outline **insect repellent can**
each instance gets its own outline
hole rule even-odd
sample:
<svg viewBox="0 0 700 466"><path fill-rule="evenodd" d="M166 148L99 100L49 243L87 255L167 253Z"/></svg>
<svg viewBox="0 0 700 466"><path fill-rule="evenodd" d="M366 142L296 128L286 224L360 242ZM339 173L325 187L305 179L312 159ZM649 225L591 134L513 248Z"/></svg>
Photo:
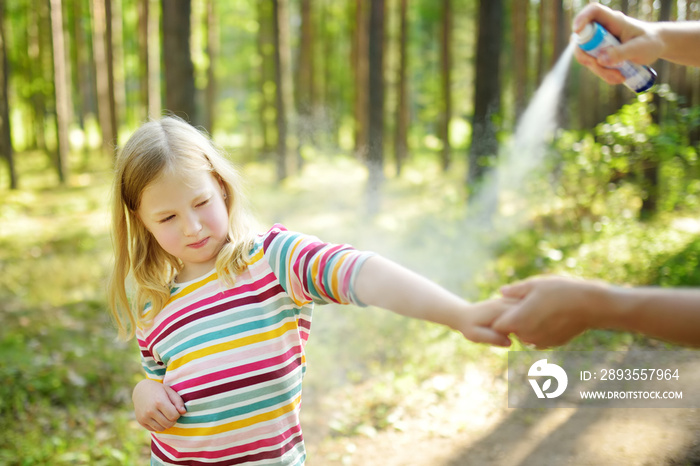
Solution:
<svg viewBox="0 0 700 466"><path fill-rule="evenodd" d="M604 48L620 44L617 38L607 31L603 26L596 22L591 22L586 25L580 33L576 37L578 45L582 50L593 57L597 57ZM628 88L637 93L641 93L650 89L654 84L657 76L655 71L651 67L636 64L629 61L625 61L615 66L626 79L624 83Z"/></svg>

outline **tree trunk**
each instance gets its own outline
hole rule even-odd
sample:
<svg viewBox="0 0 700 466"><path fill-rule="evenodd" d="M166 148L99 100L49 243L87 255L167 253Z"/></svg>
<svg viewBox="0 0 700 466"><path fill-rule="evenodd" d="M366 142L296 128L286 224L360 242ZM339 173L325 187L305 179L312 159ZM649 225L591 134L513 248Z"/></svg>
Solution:
<svg viewBox="0 0 700 466"><path fill-rule="evenodd" d="M17 176L14 163L14 154L11 135L11 128L9 112L9 105L8 82L9 75L7 53L5 30L4 24L5 20L5 0L0 0L0 101L0 154L7 160L9 176L9 187L14 190L18 188Z"/></svg>
<svg viewBox="0 0 700 466"><path fill-rule="evenodd" d="M327 136L326 143L340 146L340 134L338 130L339 125L337 121L327 118L329 110L345 114L349 103L350 112L352 112L353 104L352 98L348 99L343 98L346 92L342 89L352 88L353 78L348 76L346 83L339 85L334 78L334 71L337 67L334 55L338 49L338 43L344 43L344 38L337 40L342 31L335 31L332 26L327 25L332 14L328 12L331 7L327 2L320 6L319 19L317 23L318 28L316 53L320 59L316 66L317 76L312 96L312 107L316 116L323 118L330 124ZM348 63L354 73L353 62ZM348 42L353 43L352 36ZM353 53L351 44L351 56Z"/></svg>
<svg viewBox="0 0 700 466"><path fill-rule="evenodd" d="M401 0L400 5L400 35L399 40L400 58L398 84L398 95L397 124L395 130L395 148L396 170L397 175L400 175L402 166L407 157L408 147L408 143L407 139L409 122L408 105L407 74L407 65L408 59L407 55L408 27L407 20L408 0Z"/></svg>
<svg viewBox="0 0 700 466"><path fill-rule="evenodd" d="M684 107L689 98L690 94L687 87L686 80L686 73L689 67L673 63L670 63L668 81L672 91L676 93L680 99L677 103ZM672 9L669 20L674 21L685 20L689 11L689 6L687 1L681 3L683 3L684 8L681 10L677 3L680 2L673 2L677 5L670 7Z"/></svg>
<svg viewBox="0 0 700 466"><path fill-rule="evenodd" d="M597 123L597 110L599 78L587 69L581 67L579 69L579 83L578 104L578 116L580 128L587 130L594 128Z"/></svg>
<svg viewBox="0 0 700 466"><path fill-rule="evenodd" d="M658 199L659 165L657 161L644 158L641 162L642 188L644 193L642 200L642 205L640 209L640 219L645 220L650 219L656 212Z"/></svg>
<svg viewBox="0 0 700 466"><path fill-rule="evenodd" d="M451 34L452 24L452 13L451 0L443 0L442 19L441 52L441 76L442 98L443 103L442 116L440 135L443 144L441 162L443 171L447 171L450 165L451 159L450 134L450 123L452 114L451 91L451 56L452 52L451 47L452 39Z"/></svg>
<svg viewBox="0 0 700 466"><path fill-rule="evenodd" d="M615 112L621 108L628 100L629 92L624 86L619 85L614 87L613 94L613 108L611 113ZM629 14L629 0L621 0L619 10L620 11L625 14Z"/></svg>
<svg viewBox="0 0 700 466"><path fill-rule="evenodd" d="M563 0L554 0L554 4L552 10L552 48L551 67L552 70L562 55L568 44L571 33L570 27L571 19L567 18L564 8L564 4ZM569 115L565 104L569 99L566 88L562 92L562 102L556 110L557 114L557 121L561 127L568 127L569 123Z"/></svg>
<svg viewBox="0 0 700 466"><path fill-rule="evenodd" d="M56 165L59 179L62 184L66 182L68 175L69 133L70 106L68 80L68 73L66 67L68 62L65 51L64 31L61 0L50 0L51 16L51 31L53 47L54 77L57 134Z"/></svg>
<svg viewBox="0 0 700 466"><path fill-rule="evenodd" d="M314 90L314 55L313 51L314 41L314 32L311 0L301 0L301 31L296 78L295 93L295 100L297 112L297 132L299 139L297 159L302 162L301 148L312 141L314 126L312 118L313 113L312 104L312 97Z"/></svg>
<svg viewBox="0 0 700 466"><path fill-rule="evenodd" d="M114 153L114 148L118 143L117 104L117 99L115 87L115 69L114 65L115 57L115 50L113 45L114 35L114 25L112 5L113 6L112 0L104 0L105 26L106 63L107 67L108 91L108 106L110 125L112 133L112 138L110 141L109 153Z"/></svg>
<svg viewBox="0 0 700 466"><path fill-rule="evenodd" d="M352 58L355 82L355 95L354 104L355 126L355 151L357 156L361 159L366 159L367 155L368 137L368 106L369 104L367 90L368 86L368 44L367 40L368 36L367 11L367 2L373 0L355 0L355 16Z"/></svg>
<svg viewBox="0 0 700 466"><path fill-rule="evenodd" d="M367 165L369 173L368 188L368 211L371 215L377 212L379 205L379 192L383 179L383 162L384 90L383 68L385 4L383 0L371 0L369 36L369 87L368 144Z"/></svg>
<svg viewBox="0 0 700 466"><path fill-rule="evenodd" d="M204 123L205 128L212 134L215 122L216 108L217 82L216 80L215 65L217 61L219 52L219 36L215 10L214 0L207 0L206 23L207 39L206 48L206 52L208 59L206 97L206 103Z"/></svg>
<svg viewBox="0 0 700 466"><path fill-rule="evenodd" d="M529 79L528 75L529 39L529 31L527 26L529 14L529 1L517 0L513 0L511 6L512 9L513 27L514 80L515 110L516 119L520 116L527 106Z"/></svg>
<svg viewBox="0 0 700 466"><path fill-rule="evenodd" d="M287 144L287 134L288 128L287 113L284 84L285 78L284 73L286 69L284 65L284 50L285 44L282 43L286 37L284 30L286 27L286 16L282 17L286 10L286 0L273 0L273 21L274 25L275 67L276 107L277 147L277 181L283 181L288 175Z"/></svg>
<svg viewBox="0 0 700 466"><path fill-rule="evenodd" d="M498 152L497 129L492 117L500 112L500 55L501 51L503 4L502 0L479 0L479 20L476 55L474 103L474 110L472 122L472 140L469 153L467 184L470 185L477 182L482 178L490 159L496 157Z"/></svg>
<svg viewBox="0 0 700 466"><path fill-rule="evenodd" d="M160 5L158 0L149 0L148 37L147 47L148 49L148 68L149 72L148 85L148 115L153 118L159 116L162 110L161 83L161 65L160 26L161 12Z"/></svg>
<svg viewBox="0 0 700 466"><path fill-rule="evenodd" d="M34 9L29 7L28 16L28 37L29 81L36 83L41 83L43 88L46 81L46 76L51 72L45 72L45 63L52 61L45 58L48 47L41 43L45 35L39 32L50 30L50 14L48 10L48 2L39 2ZM46 152L48 151L46 142L45 133L46 122L44 117L48 114L45 91L35 85L31 92L31 99L32 115L28 127L32 129L31 147Z"/></svg>
<svg viewBox="0 0 700 466"><path fill-rule="evenodd" d="M274 48L274 20L272 16L272 3L267 1L259 1L257 4L257 18L259 26L257 38L257 48L260 59L260 64L258 69L259 87L261 97L258 111L258 115L260 130L262 137L262 146L261 150L263 154L272 152L272 126L269 120L268 115L274 106L274 98L268 90L267 82L275 82L275 75L276 63L275 54L269 51Z"/></svg>
<svg viewBox="0 0 700 466"><path fill-rule="evenodd" d="M337 34L329 32L327 22L329 6L323 1L318 9L317 20L316 46L313 53L317 55L315 70L316 68L315 86L312 92L312 104L315 114L324 114L331 103L338 105L335 100L331 98L331 93L334 89L331 85L332 80L331 76L332 70L331 58L336 46L335 41ZM337 137L337 125L332 126L333 135L329 135L331 141L335 141ZM348 42L352 44L352 36ZM340 104L341 108L345 104Z"/></svg>
<svg viewBox="0 0 700 466"><path fill-rule="evenodd" d="M547 54L546 45L547 47L546 33L547 17L546 0L539 0L539 7L538 15L539 19L538 26L537 49L537 85L541 84L546 73Z"/></svg>
<svg viewBox="0 0 700 466"><path fill-rule="evenodd" d="M74 116L80 128L84 131L85 127L84 121L86 116L90 113L90 96L91 90L90 81L88 76L89 70L87 55L87 47L84 33L84 29L82 25L84 15L82 2L78 1L72 3L72 11L73 19L72 23L73 47L70 47L71 60L73 64L74 75L73 88L79 90L73 94L74 112Z"/></svg>
<svg viewBox="0 0 700 466"><path fill-rule="evenodd" d="M660 164L655 154L648 154L642 160L641 173L642 171L642 188L645 194L643 197L640 212L640 219L649 219L656 213L657 209L659 189L658 185ZM656 109L652 114L652 119L656 124L663 125L666 115L666 103L662 101L658 94L654 94L654 102ZM672 0L661 0L659 11L658 21L667 21L671 19ZM657 65L658 78L660 82L668 82L669 70L669 62L662 60Z"/></svg>
<svg viewBox="0 0 700 466"><path fill-rule="evenodd" d="M98 119L101 131L103 151L107 154L112 153L116 140L116 125L113 110L114 100L110 85L111 80L110 75L111 65L108 61L108 44L111 40L107 33L107 13L105 9L105 0L92 0L93 32L93 52L95 67L95 73L97 97Z"/></svg>
<svg viewBox="0 0 700 466"><path fill-rule="evenodd" d="M700 105L700 70L696 67L692 67L688 69L689 77L689 93L690 91L689 104L692 108ZM696 0L689 0L688 8L689 14L688 20L695 21L700 20L700 3ZM700 128L695 127L690 134L690 143L695 146L700 140Z"/></svg>
<svg viewBox="0 0 700 466"><path fill-rule="evenodd" d="M553 68L557 61L568 44L568 39L570 34L565 19L563 0L554 0L553 4L551 22L552 20L552 31L553 51L550 63L550 69Z"/></svg>
<svg viewBox="0 0 700 466"><path fill-rule="evenodd" d="M284 100L285 117L287 124L287 139L286 144L288 153L297 154L296 158L287 157L288 171L301 170L303 164L298 147L299 142L298 138L289 137L297 134L297 121L295 109L294 92L294 80L292 66L292 50L291 45L292 41L290 27L290 0L279 0L278 11L280 20L279 25L279 39L281 64L282 96ZM296 142L297 146L290 151L290 144Z"/></svg>
<svg viewBox="0 0 700 466"><path fill-rule="evenodd" d="M150 73L149 52L149 27L151 19L150 0L138 0L137 9L138 7L138 39L139 47L138 54L140 67L139 70L139 89L140 111L139 120L150 115L149 108Z"/></svg>
<svg viewBox="0 0 700 466"><path fill-rule="evenodd" d="M296 80L295 95L298 112L300 116L308 117L310 113L311 96L314 88L313 52L314 34L312 18L311 0L301 0L301 31Z"/></svg>
<svg viewBox="0 0 700 466"><path fill-rule="evenodd" d="M191 13L191 0L180 0L176 1L162 0L161 5L162 10L163 42L162 52L164 57L166 97L166 108L170 111L186 120L196 123L199 121L196 114L195 97L194 66L192 61L190 49Z"/></svg>
<svg viewBox="0 0 700 466"><path fill-rule="evenodd" d="M112 78L111 88L112 86L113 104L112 115L113 123L117 137L119 132L119 118L124 118L130 111L126 104L126 98L124 58L122 7L122 0L109 0L110 7L106 10L109 12L109 23L108 23L111 48L108 48L109 63L111 64L111 70L110 75Z"/></svg>

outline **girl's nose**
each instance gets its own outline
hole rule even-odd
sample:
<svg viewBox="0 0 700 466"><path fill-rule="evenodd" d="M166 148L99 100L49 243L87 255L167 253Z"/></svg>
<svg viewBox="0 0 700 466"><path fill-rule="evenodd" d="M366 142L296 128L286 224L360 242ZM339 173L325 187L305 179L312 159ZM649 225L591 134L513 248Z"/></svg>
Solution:
<svg viewBox="0 0 700 466"><path fill-rule="evenodd" d="M185 222L183 228L183 233L187 236L196 236L201 231L202 227L200 220L196 214L192 213L185 218Z"/></svg>

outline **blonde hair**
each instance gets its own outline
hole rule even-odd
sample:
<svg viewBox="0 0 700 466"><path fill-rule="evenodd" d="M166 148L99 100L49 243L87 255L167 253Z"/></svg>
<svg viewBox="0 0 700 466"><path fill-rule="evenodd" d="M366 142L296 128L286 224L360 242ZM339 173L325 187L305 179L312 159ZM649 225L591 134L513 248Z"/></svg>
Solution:
<svg viewBox="0 0 700 466"><path fill-rule="evenodd" d="M217 256L216 271L228 286L233 285L236 276L245 270L253 238L253 222L248 213L247 204L238 172L232 164L207 136L178 117L169 116L142 125L130 138L119 153L116 160L112 207L112 230L115 258L114 268L109 285L109 299L110 309L118 327L120 337L127 340L133 337L137 325L146 325L168 303L172 280L183 267L178 259L161 248L153 236L145 227L137 215L144 189L165 172L189 173L196 170L211 172L223 185L229 218L227 242ZM135 283L135 292L131 303L127 295L126 280L130 273ZM150 306L147 320L144 310Z"/></svg>

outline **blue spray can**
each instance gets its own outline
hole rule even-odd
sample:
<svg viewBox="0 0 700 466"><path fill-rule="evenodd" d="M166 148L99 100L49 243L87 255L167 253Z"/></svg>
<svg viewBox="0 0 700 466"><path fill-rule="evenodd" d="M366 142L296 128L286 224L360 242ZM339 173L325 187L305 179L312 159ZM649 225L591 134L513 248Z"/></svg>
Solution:
<svg viewBox="0 0 700 466"><path fill-rule="evenodd" d="M577 42L579 47L585 52L593 57L597 57L602 49L610 46L619 45L620 43L617 38L607 31L603 26L596 22L592 22L587 24L577 36ZM657 75L655 71L650 67L636 64L629 61L625 61L615 66L626 79L624 83L628 88L637 93L641 93L647 91L654 85Z"/></svg>

